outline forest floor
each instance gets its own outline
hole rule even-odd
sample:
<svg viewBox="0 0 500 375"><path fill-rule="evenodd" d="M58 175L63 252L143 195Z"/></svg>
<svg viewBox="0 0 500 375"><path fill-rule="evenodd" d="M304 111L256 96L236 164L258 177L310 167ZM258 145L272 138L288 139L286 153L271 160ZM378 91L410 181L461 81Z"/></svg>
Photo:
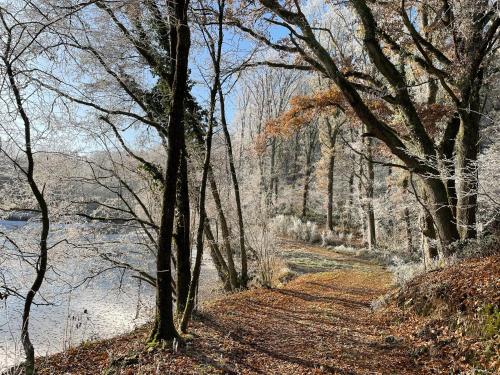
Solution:
<svg viewBox="0 0 500 375"><path fill-rule="evenodd" d="M411 342L397 338L387 315L372 311L371 303L392 289L392 275L379 265L315 246L286 242L283 245L284 256L294 265L306 273L292 280L280 289L254 289L216 299L203 305L189 329L193 339L177 348L145 350L145 343L149 327L145 326L131 333L108 340L87 343L63 353L39 359L39 374L289 374L406 374L449 373L449 363L434 360L430 365L421 362L413 355Z"/></svg>

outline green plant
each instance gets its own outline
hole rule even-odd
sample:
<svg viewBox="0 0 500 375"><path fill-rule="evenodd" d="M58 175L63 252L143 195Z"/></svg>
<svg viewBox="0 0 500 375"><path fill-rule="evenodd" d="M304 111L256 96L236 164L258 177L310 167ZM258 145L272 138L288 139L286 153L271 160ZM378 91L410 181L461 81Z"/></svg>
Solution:
<svg viewBox="0 0 500 375"><path fill-rule="evenodd" d="M483 322L482 331L483 337L487 339L491 338L499 334L500 330L500 310L498 306L491 304L486 304L480 311Z"/></svg>

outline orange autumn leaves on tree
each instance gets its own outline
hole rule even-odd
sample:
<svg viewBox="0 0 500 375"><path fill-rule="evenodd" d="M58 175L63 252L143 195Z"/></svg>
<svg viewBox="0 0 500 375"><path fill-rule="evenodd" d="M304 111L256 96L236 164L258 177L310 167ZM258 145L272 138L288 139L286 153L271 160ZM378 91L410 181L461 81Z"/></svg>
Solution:
<svg viewBox="0 0 500 375"><path fill-rule="evenodd" d="M270 138L277 137L285 138L289 137L298 131L304 126L308 124L320 115L333 114L340 109L343 110L346 104L342 93L334 88L326 90L319 91L310 95L301 95L293 97L290 101L290 108L275 119L272 119L267 122L264 130L257 139L256 148L259 153L265 151L266 140Z"/></svg>
<svg viewBox="0 0 500 375"><path fill-rule="evenodd" d="M360 121L345 99L342 93L334 86L325 90L318 91L309 95L300 95L293 97L290 101L290 108L277 117L268 121L264 130L256 140L256 151L264 152L267 138L285 138L289 137L320 116L333 115L340 111L344 113L352 126L361 125ZM398 116L398 110L381 98L374 97L365 99L366 104L372 112L396 131L402 139L407 139L409 135L408 131L401 116ZM451 117L453 113L452 107L444 104L430 104L422 103L417 105L416 109L425 128L432 138L439 133L439 123Z"/></svg>

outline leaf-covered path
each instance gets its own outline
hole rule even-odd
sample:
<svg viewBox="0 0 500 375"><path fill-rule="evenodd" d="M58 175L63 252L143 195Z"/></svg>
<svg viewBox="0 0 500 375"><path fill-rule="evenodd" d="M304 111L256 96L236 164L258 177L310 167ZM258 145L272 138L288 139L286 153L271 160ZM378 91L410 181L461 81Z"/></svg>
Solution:
<svg viewBox="0 0 500 375"><path fill-rule="evenodd" d="M256 289L221 298L205 305L193 325L194 340L174 353L170 350L147 352L142 350L147 329L139 330L127 336L90 345L85 349L75 349L71 357L60 354L58 360L51 360L44 373L94 374L107 369L119 358L133 357L132 361L127 360L116 366L116 374L320 374L324 373L347 374L415 374L424 372L418 368L409 353L409 349L402 344L394 342L383 319L373 312L369 303L389 290L391 282L390 274L377 265L361 261L317 247L288 244L285 250L306 259L309 253L314 260L317 256L340 265L329 272L311 273L300 276L282 288L270 290ZM85 354L85 350L101 354L92 356ZM50 372L50 367L58 372Z"/></svg>
<svg viewBox="0 0 500 375"><path fill-rule="evenodd" d="M203 321L215 336L226 334L227 342L221 355L221 363L225 363L226 371L235 373L278 374L334 373L349 374L389 374L418 373L414 361L409 357L407 348L394 344L384 322L372 311L370 303L389 289L392 276L380 267L317 247L292 245L291 251L302 254L304 260L309 252L314 260L318 254L327 262L339 263L337 269L330 272L306 274L292 281L284 288L272 290L253 290L211 303L203 313Z"/></svg>

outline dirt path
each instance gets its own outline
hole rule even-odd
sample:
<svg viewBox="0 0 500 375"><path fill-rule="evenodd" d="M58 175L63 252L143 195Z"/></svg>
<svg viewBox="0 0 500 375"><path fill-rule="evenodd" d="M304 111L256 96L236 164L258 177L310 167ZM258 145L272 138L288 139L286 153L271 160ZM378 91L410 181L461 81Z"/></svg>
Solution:
<svg viewBox="0 0 500 375"><path fill-rule="evenodd" d="M368 271L376 269L381 270L384 269L371 261L350 255L333 251L328 248L282 239L280 245L281 255L286 261L289 267L294 271L301 274L324 272L329 272L341 269L351 269Z"/></svg>
<svg viewBox="0 0 500 375"><path fill-rule="evenodd" d="M156 352L144 353L144 339L147 332L146 328L112 341L105 341L92 348L93 353L109 353L100 356L101 362L92 363L91 359L79 360L87 367L75 367L75 358L85 358L84 352L77 350L72 359L58 358L58 371L41 373L96 374L108 367L113 358L125 357L131 353L140 353L136 359L115 374L285 374L418 374L424 372L415 365L406 347L393 343L384 321L371 311L370 303L377 297L388 291L391 283L391 276L379 266L317 247L286 243L283 248L293 258L303 259L302 266L319 266L310 260L322 260L322 266L332 267L333 271L301 275L283 288L269 290L255 289L222 298L205 305L191 328L195 338L189 345L174 353L169 350Z"/></svg>
<svg viewBox="0 0 500 375"><path fill-rule="evenodd" d="M228 342L220 363L226 363L225 370L236 373L269 374L298 374L321 373L362 374L414 374L418 372L413 361L409 358L407 349L393 344L383 322L372 312L370 303L389 289L391 282L391 275L379 266L321 248L307 245L287 243L284 250L290 253L291 259L300 259L300 265L314 268L326 266L334 268L334 271L302 275L283 288L272 290L253 290L209 304L203 315L204 323L217 335L226 334Z"/></svg>

